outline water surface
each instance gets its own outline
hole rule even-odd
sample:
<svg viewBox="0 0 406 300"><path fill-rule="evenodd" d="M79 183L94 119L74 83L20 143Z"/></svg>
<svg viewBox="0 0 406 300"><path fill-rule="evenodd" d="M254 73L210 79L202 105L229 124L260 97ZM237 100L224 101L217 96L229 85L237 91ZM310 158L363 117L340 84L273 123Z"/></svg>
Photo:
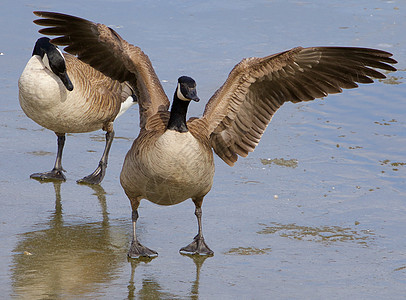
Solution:
<svg viewBox="0 0 406 300"><path fill-rule="evenodd" d="M1 4L0 23L3 29L0 46L0 188L2 207L0 214L0 290L2 297L14 299L271 299L403 299L406 292L406 190L405 51L406 6L404 1L320 1L139 1L6 1ZM116 136L112 149L106 177L100 187L77 185L76 180L90 173L96 166L104 146L104 133L73 134L67 137L63 163L68 181L62 184L40 183L29 178L30 173L52 169L56 148L56 136L28 119L19 107L17 81L38 36L32 10L49 10L77 15L112 26L128 41L141 47L149 55L168 95L172 95L178 76L189 75L196 79L201 102L191 105L189 116L201 116L205 102L222 83L233 66L244 57L263 56L297 46L342 45L380 48L394 53L400 71L388 74L388 79L309 103L285 105L278 111L256 150L231 168L216 158L215 183L203 205L203 219L206 241L216 254L209 258L182 256L177 251L190 242L197 230L193 202L187 201L174 207L160 207L146 201L141 202L138 231L142 242L160 253L156 259L127 261L126 254L131 238L131 213L128 201L119 184L119 175L124 156L138 132L138 108L134 107L115 123Z"/></svg>

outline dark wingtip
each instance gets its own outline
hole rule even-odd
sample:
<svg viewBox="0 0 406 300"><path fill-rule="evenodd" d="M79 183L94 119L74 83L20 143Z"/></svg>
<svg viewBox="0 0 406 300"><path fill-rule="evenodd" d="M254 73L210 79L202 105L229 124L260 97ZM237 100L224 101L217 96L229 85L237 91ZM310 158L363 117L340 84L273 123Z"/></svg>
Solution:
<svg viewBox="0 0 406 300"><path fill-rule="evenodd" d="M43 11L33 11L33 14L39 17L43 17L49 12Z"/></svg>
<svg viewBox="0 0 406 300"><path fill-rule="evenodd" d="M388 65L388 69L386 70L391 71L397 71L397 68L394 67L390 65ZM396 61L394 62L392 63L394 64L398 62Z"/></svg>

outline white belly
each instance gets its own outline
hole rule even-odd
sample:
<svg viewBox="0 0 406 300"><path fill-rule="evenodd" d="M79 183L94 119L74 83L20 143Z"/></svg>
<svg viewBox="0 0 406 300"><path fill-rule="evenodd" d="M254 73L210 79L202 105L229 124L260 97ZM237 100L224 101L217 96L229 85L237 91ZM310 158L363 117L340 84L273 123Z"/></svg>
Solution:
<svg viewBox="0 0 406 300"><path fill-rule="evenodd" d="M131 190L145 198L155 203L163 205L171 205L179 203L189 198L202 197L208 193L211 188L214 174L214 170L213 155L211 151L207 152L189 132L185 133L181 133L171 130L167 130L156 142L151 151L143 151L135 157L135 162L132 167L136 166L131 173L134 178L131 179Z"/></svg>
<svg viewBox="0 0 406 300"><path fill-rule="evenodd" d="M41 61L37 56L33 56L27 64L19 79L19 99L21 107L27 116L40 125L53 131L61 133L74 132L87 132L99 129L103 126L101 120L92 120L85 117L88 108L79 88L75 83L74 78L70 77L74 86L74 90L69 92L58 77L52 72L45 68Z"/></svg>

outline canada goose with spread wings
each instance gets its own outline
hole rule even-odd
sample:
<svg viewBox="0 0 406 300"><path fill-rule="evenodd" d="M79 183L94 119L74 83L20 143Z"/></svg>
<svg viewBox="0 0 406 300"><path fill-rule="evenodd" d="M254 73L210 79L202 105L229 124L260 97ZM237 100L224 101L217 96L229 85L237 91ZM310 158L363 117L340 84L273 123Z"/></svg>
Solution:
<svg viewBox="0 0 406 300"><path fill-rule="evenodd" d="M224 84L218 89L207 103L202 117L186 120L187 109L191 101L199 101L194 79L184 76L180 77L174 93L172 107L164 91L148 57L139 48L128 43L115 31L107 26L80 18L63 14L46 12L33 12L42 19L33 21L39 25L47 27L39 31L44 34L58 36L50 42L57 45L66 46L65 50L111 78L128 84L135 90L140 109L140 133L125 158L120 178L121 184L132 205L133 239L128 255L132 257L157 255L156 251L146 248L138 241L135 230L140 200L146 199L161 205L173 205L190 198L194 201L199 232L190 244L180 250L184 253L208 255L214 254L204 241L201 222L203 197L211 190L214 174L213 151L231 167L240 156L244 157L254 150L275 112L286 102L301 102L342 92L342 88L356 88L358 83L371 83L373 78L386 78L374 68L390 71L396 70L391 64L397 63L388 52L373 49L344 47L323 47L297 48L261 58L245 58L233 68Z"/></svg>

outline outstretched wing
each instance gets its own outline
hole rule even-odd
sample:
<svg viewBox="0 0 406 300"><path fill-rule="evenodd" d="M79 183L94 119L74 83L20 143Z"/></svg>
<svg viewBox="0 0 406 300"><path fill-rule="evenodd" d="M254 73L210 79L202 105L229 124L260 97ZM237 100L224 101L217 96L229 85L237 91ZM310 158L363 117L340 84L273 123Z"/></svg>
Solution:
<svg viewBox="0 0 406 300"><path fill-rule="evenodd" d="M69 53L75 55L81 60L90 65L107 76L122 82L126 81L135 89L140 107L141 121L141 128L143 128L148 118L160 111L167 111L169 108L169 101L164 91L147 55L142 52L140 48L130 44L122 38L117 32L103 24L95 23L84 19L69 15L51 12L35 11L34 14L42 18L34 21L35 24L47 27L38 31L45 35L60 36L51 40L54 45L67 46L63 49Z"/></svg>
<svg viewBox="0 0 406 300"><path fill-rule="evenodd" d="M207 104L202 118L210 125L209 132L213 149L227 164L232 165L237 161L239 155L244 157L254 150L275 112L287 101L296 102L307 101L326 96L329 94L342 92L342 88L357 88L357 83L373 83L372 78L385 78L385 75L372 68L377 68L389 71L396 71L394 67L388 64L396 64L395 60L391 58L392 54L384 51L364 48L338 47L316 47L306 48L298 47L281 53L261 58L250 58L242 60L230 73L228 78L222 87L218 89Z"/></svg>

